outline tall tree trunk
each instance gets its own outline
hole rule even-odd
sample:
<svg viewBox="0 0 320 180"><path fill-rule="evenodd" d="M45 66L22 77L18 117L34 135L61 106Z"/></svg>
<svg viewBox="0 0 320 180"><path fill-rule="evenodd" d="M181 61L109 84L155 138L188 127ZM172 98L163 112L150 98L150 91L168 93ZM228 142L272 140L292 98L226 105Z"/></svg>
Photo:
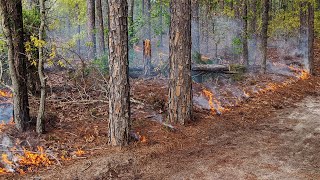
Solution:
<svg viewBox="0 0 320 180"><path fill-rule="evenodd" d="M191 0L171 0L170 6L171 16L170 30L169 53L170 72L169 77L169 91L168 114L168 120L173 123L177 123L184 124L192 118L192 91L191 68L191 4Z"/></svg>
<svg viewBox="0 0 320 180"><path fill-rule="evenodd" d="M147 39L149 39L151 41L152 36L151 31L151 0L146 0L147 4L147 9L146 13L147 19Z"/></svg>
<svg viewBox="0 0 320 180"><path fill-rule="evenodd" d="M299 6L300 16L300 21L299 34L300 34L299 41L299 48L301 51L305 51L304 50L307 45L307 41L308 37L307 38L308 29L308 25L307 8L307 3L305 2L300 2L300 8ZM303 52L303 54L307 55L307 52Z"/></svg>
<svg viewBox="0 0 320 180"><path fill-rule="evenodd" d="M141 4L142 2L142 15L146 14L145 13L145 0L142 0Z"/></svg>
<svg viewBox="0 0 320 180"><path fill-rule="evenodd" d="M97 30L98 48L98 54L100 57L104 55L105 53L105 44L104 29L103 16L102 9L102 5L101 0L96 0L96 11L97 19L96 17L97 22L97 26L98 26Z"/></svg>
<svg viewBox="0 0 320 180"><path fill-rule="evenodd" d="M206 44L205 52L208 53L209 51L209 23L210 25L209 21L210 23L209 10L210 10L209 6L206 6L205 9L205 23L204 21L205 27L205 46Z"/></svg>
<svg viewBox="0 0 320 180"><path fill-rule="evenodd" d="M151 41L148 39L147 39L143 41L143 55L144 71L144 77L146 77L150 76L151 72Z"/></svg>
<svg viewBox="0 0 320 180"><path fill-rule="evenodd" d="M267 50L268 34L268 30L269 12L269 0L263 0L263 6L262 23L262 30L261 34L262 38L262 46L261 44L262 52L262 72L265 73L266 73L266 66L267 54Z"/></svg>
<svg viewBox="0 0 320 180"><path fill-rule="evenodd" d="M128 26L127 21L128 11L127 0L109 0L109 14L110 20L109 43L110 52L109 55L109 68L110 72L109 89L109 144L113 146L123 146L128 145L129 141L130 117L130 97L129 95L130 89L128 73L128 67L129 63L128 58Z"/></svg>
<svg viewBox="0 0 320 180"><path fill-rule="evenodd" d="M89 50L89 54L88 56L91 60L95 58L96 56L96 43L95 26L95 0L87 0L87 9L88 27L88 40L90 44Z"/></svg>
<svg viewBox="0 0 320 180"><path fill-rule="evenodd" d="M147 25L146 40L143 41L144 47L147 49L144 49L143 57L144 69L144 76L146 77L150 75L151 69L151 37L152 39L151 34L151 2L150 0L146 0L147 4L146 3L147 7L146 15L147 17ZM145 46L146 45L148 46Z"/></svg>
<svg viewBox="0 0 320 180"><path fill-rule="evenodd" d="M308 70L311 75L315 75L314 68L314 8L312 3L310 2L308 2Z"/></svg>
<svg viewBox="0 0 320 180"><path fill-rule="evenodd" d="M81 42L80 37L81 31L81 27L80 22L81 24L80 19L80 12L79 5L78 2L75 6L76 13L77 25L77 33L79 37L77 39L77 54L80 55L81 55Z"/></svg>
<svg viewBox="0 0 320 180"><path fill-rule="evenodd" d="M1 15L3 22L3 26L4 34L7 40L8 52L8 59L10 74L12 82L13 92L14 116L14 120L16 128L20 131L24 131L27 122L29 122L29 108L27 86L26 74L27 76L25 60L26 61L24 45L24 39L23 35L24 33L23 28L22 5L21 0L0 0L0 9Z"/></svg>
<svg viewBox="0 0 320 180"><path fill-rule="evenodd" d="M257 32L256 34L257 28L256 29L257 25L257 0L252 0L251 5L252 12L252 16L250 24L251 30L250 28L250 33L253 35L252 38L256 38L256 36Z"/></svg>
<svg viewBox="0 0 320 180"><path fill-rule="evenodd" d="M38 70L41 86L41 90L40 103L37 118L36 131L38 134L42 134L43 133L45 129L45 125L44 121L45 117L45 112L46 92L46 79L43 71L44 67L44 53L43 49L44 49L42 45L40 45L39 48L39 55ZM46 12L45 4L45 0L40 0L40 18L41 22L39 30L39 41L44 41L45 28Z"/></svg>
<svg viewBox="0 0 320 180"><path fill-rule="evenodd" d="M104 0L102 1L103 11L103 18L104 26L105 30L107 27L107 32L109 32L109 28L110 30L109 25L109 3L108 1L110 0ZM109 44L109 40L108 33L105 37L105 44L106 50L110 49L108 48Z"/></svg>
<svg viewBox="0 0 320 180"><path fill-rule="evenodd" d="M163 0L160 0L160 11L159 24L160 32L159 43L160 47L163 47Z"/></svg>
<svg viewBox="0 0 320 180"><path fill-rule="evenodd" d="M230 8L233 12L234 8L234 4L233 0L230 0Z"/></svg>
<svg viewBox="0 0 320 180"><path fill-rule="evenodd" d="M200 20L199 13L199 0L192 0L192 26L193 26L192 30L194 31L193 33L192 44L193 52L200 53L200 25L199 18Z"/></svg>
<svg viewBox="0 0 320 180"><path fill-rule="evenodd" d="M238 0L234 2L234 8L235 14L235 18L239 18L240 16L240 9L241 5L239 1L240 0Z"/></svg>
<svg viewBox="0 0 320 180"><path fill-rule="evenodd" d="M224 0L219 0L219 6L222 11L224 10Z"/></svg>
<svg viewBox="0 0 320 180"><path fill-rule="evenodd" d="M249 63L248 50L248 9L247 11L248 0L243 0L242 4L243 6L243 23L242 42L243 40L243 52L242 56L243 56L244 65L247 67L249 67Z"/></svg>

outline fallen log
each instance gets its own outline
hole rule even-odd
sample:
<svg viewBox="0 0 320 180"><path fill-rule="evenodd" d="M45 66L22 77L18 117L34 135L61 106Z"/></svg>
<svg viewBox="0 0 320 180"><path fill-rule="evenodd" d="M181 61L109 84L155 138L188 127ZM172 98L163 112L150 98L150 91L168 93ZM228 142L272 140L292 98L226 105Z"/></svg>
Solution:
<svg viewBox="0 0 320 180"><path fill-rule="evenodd" d="M202 65L198 64L196 65L192 65L192 71L202 71L217 72L225 72L230 70L229 67L230 66L225 65L221 65L205 64L207 65L200 64Z"/></svg>

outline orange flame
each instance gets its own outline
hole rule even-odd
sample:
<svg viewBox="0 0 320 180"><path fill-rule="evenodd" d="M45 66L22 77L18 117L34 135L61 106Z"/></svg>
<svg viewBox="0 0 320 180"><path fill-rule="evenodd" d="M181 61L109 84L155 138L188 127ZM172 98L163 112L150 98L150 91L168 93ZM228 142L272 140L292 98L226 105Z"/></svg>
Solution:
<svg viewBox="0 0 320 180"><path fill-rule="evenodd" d="M218 114L219 115L224 112L228 111L230 109L225 109L227 108L222 107L221 102L217 100L212 92L205 89L203 89L203 94L204 92L205 96L207 96L211 112L214 114Z"/></svg>
<svg viewBox="0 0 320 180"><path fill-rule="evenodd" d="M0 96L2 97L11 98L12 97L12 93L0 90Z"/></svg>
<svg viewBox="0 0 320 180"><path fill-rule="evenodd" d="M80 149L78 149L75 154L78 156L82 156L86 154L86 152Z"/></svg>
<svg viewBox="0 0 320 180"><path fill-rule="evenodd" d="M136 134L137 134L140 142L142 143L146 143L147 142L147 138L144 136L139 134L141 133L137 132Z"/></svg>

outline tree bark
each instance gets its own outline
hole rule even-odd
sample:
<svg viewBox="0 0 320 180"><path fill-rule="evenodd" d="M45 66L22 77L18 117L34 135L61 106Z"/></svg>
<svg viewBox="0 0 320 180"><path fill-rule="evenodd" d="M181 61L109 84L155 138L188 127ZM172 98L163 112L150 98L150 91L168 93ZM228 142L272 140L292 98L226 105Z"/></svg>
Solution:
<svg viewBox="0 0 320 180"><path fill-rule="evenodd" d="M130 88L128 74L128 67L129 63L128 58L128 26L127 21L128 11L127 0L109 0L109 11L110 20L109 43L109 63L110 76L109 85L109 139L108 141L110 145L115 146L123 146L128 145L129 141L130 117L130 102L129 98Z"/></svg>
<svg viewBox="0 0 320 180"><path fill-rule="evenodd" d="M300 5L299 9L300 13L299 19L300 17L300 21L299 34L300 34L299 41L299 48L301 51L305 51L304 50L307 45L307 41L308 37L307 36L308 30L308 26L307 7L307 3L305 2L300 2ZM307 54L307 52L303 52L303 54Z"/></svg>
<svg viewBox="0 0 320 180"><path fill-rule="evenodd" d="M145 0L142 0L141 4L142 2L142 15L146 14L145 13Z"/></svg>
<svg viewBox="0 0 320 180"><path fill-rule="evenodd" d="M248 45L248 9L247 11L248 0L243 0L243 19L243 30L242 34L243 48L243 52L242 56L243 56L244 65L247 67L249 67L249 62Z"/></svg>
<svg viewBox="0 0 320 180"><path fill-rule="evenodd" d="M109 32L110 27L109 26L109 0L105 0L101 1L104 3L102 3L103 7L103 15L104 21L103 19L104 24L104 28L107 28L108 31L106 32ZM108 48L109 44L109 39L108 34L105 37L105 44L106 50L110 49Z"/></svg>
<svg viewBox="0 0 320 180"><path fill-rule="evenodd" d="M200 23L199 18L200 20L199 13L199 0L192 0L192 23L193 29L192 27L193 33L192 44L193 52L199 53L200 55Z"/></svg>
<svg viewBox="0 0 320 180"><path fill-rule="evenodd" d="M90 44L89 45L89 52L88 56L90 60L94 59L96 56L96 43L95 26L95 0L87 0L87 8L88 28L88 40Z"/></svg>
<svg viewBox="0 0 320 180"><path fill-rule="evenodd" d="M206 44L205 52L208 53L209 51L209 26L210 22L209 24L210 20L209 13L210 9L209 6L206 6L205 11L205 23L204 21L205 25L205 46Z"/></svg>
<svg viewBox="0 0 320 180"><path fill-rule="evenodd" d="M75 6L77 19L77 32L78 36L81 36L80 35L81 33L81 27L80 22L81 24L80 19L80 11L78 2ZM77 42L77 54L80 55L81 55L81 42L80 37L79 37L78 37Z"/></svg>
<svg viewBox="0 0 320 180"><path fill-rule="evenodd" d="M159 20L160 34L159 40L160 39L159 43L160 47L163 47L163 0L160 0L160 13L159 17L160 15Z"/></svg>
<svg viewBox="0 0 320 180"><path fill-rule="evenodd" d="M168 120L173 123L177 123L184 124L188 121L192 119L192 91L191 68L191 4L191 0L171 0L170 8L171 14L170 34L169 49L169 61L170 65L169 82L169 89L168 116Z"/></svg>
<svg viewBox="0 0 320 180"><path fill-rule="evenodd" d="M314 66L314 8L312 3L308 2L308 70L311 75L315 75Z"/></svg>
<svg viewBox="0 0 320 180"><path fill-rule="evenodd" d="M144 69L144 77L146 77L150 76L151 72L151 51L152 53L151 48L151 41L148 39L147 39L143 41L143 53Z"/></svg>
<svg viewBox="0 0 320 180"><path fill-rule="evenodd" d="M20 131L24 131L27 122L29 122L29 108L27 87L27 83L26 74L27 76L25 60L26 61L24 45L24 39L23 35L24 33L23 28L22 5L21 0L0 0L0 12L1 12L4 34L6 38L7 42L8 50L8 57L9 69L12 82L13 92L14 116L14 120L16 128Z"/></svg>
<svg viewBox="0 0 320 180"><path fill-rule="evenodd" d="M103 18L102 9L102 5L101 0L96 0L96 11L97 19L96 17L97 22L97 26L98 26L97 30L98 42L98 56L102 57L105 53L105 45L104 28Z"/></svg>
<svg viewBox="0 0 320 180"><path fill-rule="evenodd" d="M151 31L151 0L146 0L147 4L146 3L147 7L146 15L147 17L147 35L146 33L147 37L145 37L151 41L152 36Z"/></svg>
<svg viewBox="0 0 320 180"><path fill-rule="evenodd" d="M39 48L39 56L38 69L39 77L41 85L41 88L40 103L37 118L36 128L36 132L39 134L41 134L44 132L45 128L45 122L44 124L45 116L45 112L46 92L46 79L43 71L44 67L44 55L43 46L40 45ZM41 22L39 30L39 41L43 41L44 40L45 28L46 13L45 4L45 0L40 0L40 18Z"/></svg>
<svg viewBox="0 0 320 180"><path fill-rule="evenodd" d="M262 72L265 73L266 73L266 66L267 54L267 50L268 34L268 30L269 12L269 0L263 0L263 6L262 23L262 30L261 34L262 38L261 50L262 54Z"/></svg>
<svg viewBox="0 0 320 180"><path fill-rule="evenodd" d="M219 0L219 6L222 11L224 10L224 0Z"/></svg>

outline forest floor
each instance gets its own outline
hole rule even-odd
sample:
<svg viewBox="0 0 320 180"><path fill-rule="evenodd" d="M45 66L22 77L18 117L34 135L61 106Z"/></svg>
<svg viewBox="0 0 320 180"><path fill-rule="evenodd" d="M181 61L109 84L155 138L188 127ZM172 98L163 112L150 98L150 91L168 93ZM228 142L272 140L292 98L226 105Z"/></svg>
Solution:
<svg viewBox="0 0 320 180"><path fill-rule="evenodd" d="M57 153L57 157L63 156L71 158L67 160L56 160L60 162L45 168L41 168L25 175L12 174L0 176L4 179L227 179L291 179L320 179L320 76L315 76L304 80L299 80L285 87L251 97L220 116L211 114L208 110L195 107L194 120L185 126L174 126L174 130L161 124L163 117L158 115L163 113L167 94L166 80L162 79L150 80L135 80L131 82L132 88L132 119L133 135L138 136L138 141L132 142L130 146L121 149L107 146L107 100L103 101L76 100L72 98L58 99L63 96L63 88L69 88L62 83L61 87L56 86L49 95L47 133L39 138L32 130L17 136L13 128L9 127L2 131L10 136L25 140L29 144L40 145ZM315 55L317 74L320 75L320 44L316 43ZM85 151L80 156L75 155L78 149ZM31 100L31 106L36 107L36 100ZM200 84L194 84L195 89L199 89ZM60 79L58 75L54 79Z"/></svg>

